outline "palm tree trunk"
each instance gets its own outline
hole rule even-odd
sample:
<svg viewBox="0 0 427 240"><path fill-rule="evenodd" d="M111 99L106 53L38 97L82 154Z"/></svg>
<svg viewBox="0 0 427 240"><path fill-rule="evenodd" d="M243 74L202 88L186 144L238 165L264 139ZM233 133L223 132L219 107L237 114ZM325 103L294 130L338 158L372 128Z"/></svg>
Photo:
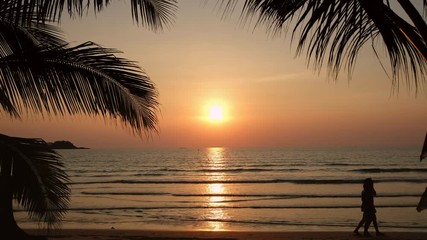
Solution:
<svg viewBox="0 0 427 240"><path fill-rule="evenodd" d="M420 34L424 41L425 46L427 43L427 25L423 18L417 10L409 0L398 0L399 3L404 10L410 18ZM427 61L427 57L425 54L424 57Z"/></svg>
<svg viewBox="0 0 427 240"><path fill-rule="evenodd" d="M13 190L11 186L12 180L12 176L0 176L0 236L10 236L10 239L24 239L28 236L23 230L19 228L14 218L13 211Z"/></svg>
<svg viewBox="0 0 427 240"><path fill-rule="evenodd" d="M47 239L43 237L30 236L21 229L17 224L14 218L13 211L13 177L10 172L11 166L11 161L2 161L0 173L0 236L3 240L3 236L10 240L24 240Z"/></svg>

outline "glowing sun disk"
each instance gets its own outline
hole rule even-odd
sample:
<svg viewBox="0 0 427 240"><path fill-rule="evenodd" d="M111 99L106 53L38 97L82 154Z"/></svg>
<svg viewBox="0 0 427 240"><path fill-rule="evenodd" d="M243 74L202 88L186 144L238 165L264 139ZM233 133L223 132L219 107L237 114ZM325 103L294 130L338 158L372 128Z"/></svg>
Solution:
<svg viewBox="0 0 427 240"><path fill-rule="evenodd" d="M209 120L214 121L218 121L223 120L224 116L223 115L223 109L222 107L218 105L214 105L209 108Z"/></svg>

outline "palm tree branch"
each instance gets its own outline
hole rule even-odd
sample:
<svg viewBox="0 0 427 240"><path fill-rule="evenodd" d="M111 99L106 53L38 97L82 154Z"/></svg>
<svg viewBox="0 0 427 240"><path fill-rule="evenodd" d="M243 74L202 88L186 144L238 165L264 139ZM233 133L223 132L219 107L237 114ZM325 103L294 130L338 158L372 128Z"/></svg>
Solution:
<svg viewBox="0 0 427 240"><path fill-rule="evenodd" d="M0 86L0 105L11 117L18 118L19 120L20 116L17 109L16 110L15 104L10 101L9 97L5 94L5 89L4 91L3 86Z"/></svg>
<svg viewBox="0 0 427 240"><path fill-rule="evenodd" d="M47 46L61 46L67 43L64 40L60 31L57 27L51 25L40 23L35 23L28 25L22 25L24 24L16 25L11 23L0 19L0 57L4 57L11 54L16 53L20 53L28 49L40 47L40 45Z"/></svg>
<svg viewBox="0 0 427 240"><path fill-rule="evenodd" d="M7 165L4 161L13 161L13 168L12 172L13 178L13 189L14 195L19 203L29 212L29 216L36 220L46 222L50 228L63 217L69 205L70 190L68 186L69 180L67 175L63 169L63 163L60 155L55 152L41 139L31 139L12 137L0 134L0 148L3 154L7 156L12 156L11 159L1 158L0 162L2 166Z"/></svg>
<svg viewBox="0 0 427 240"><path fill-rule="evenodd" d="M264 24L269 32L276 34L287 30L288 26L293 26L291 39L298 38L296 51L299 56L305 48L308 63L314 63L316 69L321 70L325 62L328 66L329 73L336 79L343 65L345 64L350 78L356 62L360 49L369 42L375 43L380 36L390 58L390 65L393 78L393 85L398 87L399 79L405 78L408 86L413 82L416 90L426 82L427 61L422 58L426 48L426 43L420 35L416 28L406 22L391 10L389 5L380 0L326 0L322 1L314 0L246 0L242 12L247 16L259 16L256 25ZM424 6L427 6L427 1L424 1ZM229 0L234 4L234 0Z"/></svg>
<svg viewBox="0 0 427 240"><path fill-rule="evenodd" d="M409 24L396 14L387 6L383 4L373 4L366 0L362 0L361 3L364 9L380 34L388 52L393 75L394 83L398 85L397 79L404 77L409 87L412 80L413 80L417 90L420 82L425 82L426 78L427 64L421 51L425 51L426 46L416 29L416 28ZM420 43L418 47L413 44ZM377 13L381 11L381 15Z"/></svg>
<svg viewBox="0 0 427 240"><path fill-rule="evenodd" d="M66 0L14 0L4 1L0 0L0 7L4 10L0 10L0 14L7 16L7 18L17 23L20 22L29 22L35 20L39 22L53 21L58 22L61 20L65 8L70 16L78 16L80 17L90 9L91 1L89 0ZM177 0L130 0L132 18L137 23L147 27L153 30L160 30L172 23L177 9ZM111 0L97 0L92 2L93 9L96 13L101 11L110 4Z"/></svg>
<svg viewBox="0 0 427 240"><path fill-rule="evenodd" d="M175 17L175 13L177 9L177 4L176 0L131 0L131 11L133 19L139 24L140 23L144 26L150 27L153 30L158 30L172 24Z"/></svg>
<svg viewBox="0 0 427 240"><path fill-rule="evenodd" d="M153 83L140 69L136 64L130 61L114 56L115 50L102 48L91 42L88 42L72 48L55 48L45 51L20 55L9 56L0 61L0 69L5 77L2 85L10 85L6 93L10 98L18 96L24 105L40 113L45 111L49 113L62 114L66 111L70 114L82 113L92 115L110 116L114 118L120 117L123 122L128 124L139 134L143 129L147 133L151 130L156 131L157 116L156 116L158 104L157 99L157 92ZM18 78L11 73L17 71L22 75ZM12 103L20 101L12 99ZM29 86L32 91L27 91Z"/></svg>
<svg viewBox="0 0 427 240"><path fill-rule="evenodd" d="M398 1L407 14L411 19L414 24L414 25L421 36L425 46L427 42L427 25L422 16L421 15L410 1L406 0L400 0ZM425 60L426 62L427 60L427 53L420 52L422 53ZM426 6L426 1L424 1L424 5Z"/></svg>

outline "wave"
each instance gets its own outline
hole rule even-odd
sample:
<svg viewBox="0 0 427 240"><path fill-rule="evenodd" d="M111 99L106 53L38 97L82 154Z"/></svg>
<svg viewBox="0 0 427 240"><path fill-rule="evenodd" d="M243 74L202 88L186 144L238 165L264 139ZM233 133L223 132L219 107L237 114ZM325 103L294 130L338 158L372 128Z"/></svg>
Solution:
<svg viewBox="0 0 427 240"><path fill-rule="evenodd" d="M178 197L229 197L244 198L248 197L271 198L289 199L294 198L360 198L360 194L184 194L177 194L162 192L124 192L90 191L84 191L80 194L87 195L139 195L143 196L148 195L156 196L167 195ZM391 194L381 194L376 197L380 198L389 198L412 197L421 197L421 193L395 193Z"/></svg>
<svg viewBox="0 0 427 240"><path fill-rule="evenodd" d="M360 164L356 164L344 163L327 163L323 165L328 166L360 166Z"/></svg>
<svg viewBox="0 0 427 240"><path fill-rule="evenodd" d="M304 167L308 167L306 165L302 165L301 168L296 168L296 165L291 164L289 165L264 165L261 167L246 167L224 168L199 168L191 169L169 168L155 168L145 167L139 170L146 173L141 175L155 174L155 175L159 174L163 175L168 172L236 172L282 172L305 171ZM372 173L391 172L427 172L427 168L361 168L359 169L351 169L346 171L357 172L368 172ZM92 169L88 170L78 169L70 169L66 171L75 175L91 173L92 174L99 173L99 175L107 174L105 175L121 173L119 175L133 175L134 170L123 170L119 169L113 170L100 170ZM327 163L320 166L341 166L343 167L350 166L354 167L359 166L365 166L368 164L359 164L337 163Z"/></svg>
<svg viewBox="0 0 427 240"><path fill-rule="evenodd" d="M360 209L360 205L323 205L319 206L311 205L285 205L267 206L263 205L241 206L211 206L202 204L204 205L180 206L127 206L105 207L72 207L67 210L70 211L108 211L121 210L119 211L128 210L133 210L142 211L153 210L176 209L342 209L355 208ZM376 205L376 208L416 208L416 205L412 204L391 204L387 205ZM17 209L16 212L26 211L27 210L21 209Z"/></svg>
<svg viewBox="0 0 427 240"><path fill-rule="evenodd" d="M155 196L168 195L172 195L168 193L156 192L94 192L82 191L81 194L86 195L127 195L150 196Z"/></svg>
<svg viewBox="0 0 427 240"><path fill-rule="evenodd" d="M71 177L75 177L96 178L100 178L117 176L117 174L111 173L107 174L73 174L69 176ZM153 177L164 176L167 174L155 173L145 173L129 174L125 174L121 173L120 176L125 177Z"/></svg>
<svg viewBox="0 0 427 240"><path fill-rule="evenodd" d="M263 166L262 168L258 168L254 167L250 168L245 167L239 168L217 168L185 169L169 168L165 168L157 169L159 168L150 169L146 169L141 173L135 173L134 174L132 170L131 173L126 173L129 171L109 171L95 170L85 171L87 170L79 171L81 170L67 171L74 177L108 177L114 175L120 174L120 176L164 176L170 174L171 172L175 173L234 173L257 172L289 172L304 171L300 168L266 168Z"/></svg>
<svg viewBox="0 0 427 240"><path fill-rule="evenodd" d="M157 169L153 169L153 171L168 172L192 172L190 173L199 172L205 172L209 173L226 172L224 173L231 172L288 172L297 171L301 171L304 169L298 168L268 168L264 165L263 164L262 168L254 167L247 167L225 168L213 168L185 169L167 168ZM277 167L277 165L273 165L273 167Z"/></svg>
<svg viewBox="0 0 427 240"><path fill-rule="evenodd" d="M341 223L331 223L307 222L283 221L276 221L242 220L229 219L211 218L205 218L203 219L181 219L181 221L212 222L234 223L239 224L262 225L269 225L292 226L304 226L327 227L347 227L354 228L354 224L345 222ZM423 230L427 228L427 225L420 225L416 226L406 225L402 225L382 223L380 228L387 228L410 229L418 229Z"/></svg>
<svg viewBox="0 0 427 240"><path fill-rule="evenodd" d="M256 172L282 172L284 173L289 172L304 171L304 168L299 168L284 166L282 165L279 169L277 165L272 165L276 168L266 167L267 166L258 167L247 167L225 168L207 168L191 169L169 168L153 168L145 169L141 172L137 173L133 171L115 170L68 170L71 175L77 177L106 177L120 173L121 176L163 176L167 175L171 172L184 173L233 173ZM351 172L374 173L394 173L417 172L423 173L427 172L427 168L361 168L357 169L344 170ZM360 166L366 166L366 164L330 163L323 166L335 166L340 167L353 166L351 167Z"/></svg>
<svg viewBox="0 0 427 240"><path fill-rule="evenodd" d="M375 173L395 173L414 172L427 172L427 168L361 168L363 169L358 169L348 170L354 172Z"/></svg>
<svg viewBox="0 0 427 240"><path fill-rule="evenodd" d="M307 184L358 184L362 183L360 179L343 179L345 180L337 179L323 179L319 180L309 179L269 179L259 180L255 179L251 180L250 179L246 180L185 180L115 180L93 181L76 181L69 184L75 185L78 184L257 184L280 183ZM418 183L427 183L427 179L413 179L391 178L389 179L380 179L375 182L395 182Z"/></svg>
<svg viewBox="0 0 427 240"><path fill-rule="evenodd" d="M334 195L330 194L171 194L172 196L195 197L255 197L278 198L360 198L360 194L338 194ZM377 196L377 198L389 198L410 197L421 197L422 194L418 193L398 193L396 194L382 194Z"/></svg>

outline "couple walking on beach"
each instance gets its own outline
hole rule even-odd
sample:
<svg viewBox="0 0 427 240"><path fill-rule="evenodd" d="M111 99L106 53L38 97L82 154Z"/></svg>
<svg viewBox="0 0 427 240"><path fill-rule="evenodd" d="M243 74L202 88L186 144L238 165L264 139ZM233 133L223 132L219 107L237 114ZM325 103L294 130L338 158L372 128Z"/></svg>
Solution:
<svg viewBox="0 0 427 240"><path fill-rule="evenodd" d="M363 190L361 194L362 203L361 208L362 213L363 211L363 216L356 228L355 227L354 234L356 235L360 235L358 231L363 225L364 227L364 231L363 235L367 237L371 236L370 235L368 231L368 229L371 223L373 223L376 233L377 236L383 236L384 234L379 231L377 222L375 205L374 202L374 197L376 196L376 192L374 188L374 184L372 178L368 178L364 180L363 186Z"/></svg>

